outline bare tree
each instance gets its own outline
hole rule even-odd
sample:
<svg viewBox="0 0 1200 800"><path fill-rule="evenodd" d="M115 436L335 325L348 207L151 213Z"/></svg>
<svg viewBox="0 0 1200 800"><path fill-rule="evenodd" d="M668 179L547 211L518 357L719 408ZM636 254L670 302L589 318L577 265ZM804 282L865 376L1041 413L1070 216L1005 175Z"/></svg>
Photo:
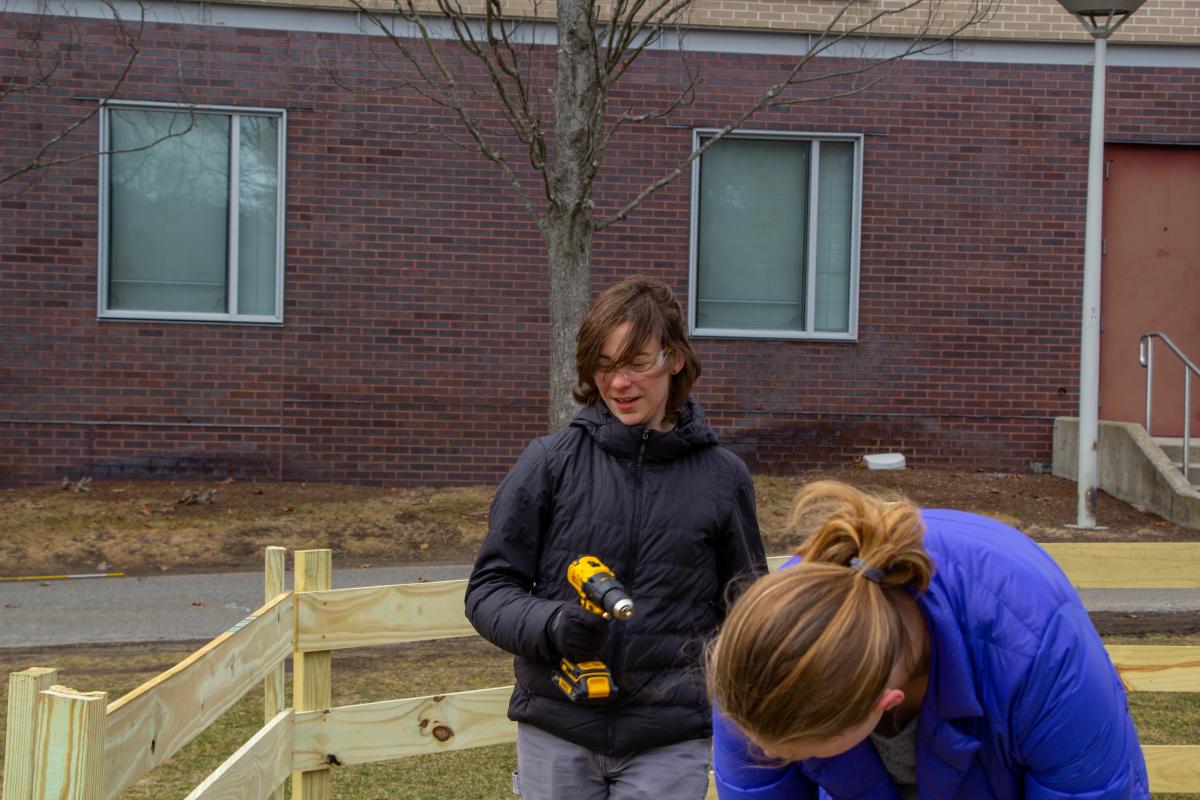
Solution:
<svg viewBox="0 0 1200 800"><path fill-rule="evenodd" d="M680 81L672 100L647 112L614 111L609 102L620 80L647 49L664 47L670 38L683 39L693 0L559 0L554 6L553 66L539 55L539 0L480 0L481 4L467 9L459 0L435 0L425 9L415 0L394 0L386 13L359 0L350 0L401 56L391 68L395 86L409 87L451 113L460 133L449 138L491 160L503 173L540 229L548 252L550 295L549 423L553 429L567 424L576 410L569 391L574 384L574 335L589 303L593 234L628 217L646 198L687 171L698 157L761 110L782 105L821 102L862 92L885 78L889 65L942 46L990 17L998 0L840 0L822 31L812 35L809 49L678 164L647 183L616 209L599 214L591 194L612 137L622 127L664 117L691 102L700 77L688 62L685 47L679 45ZM482 102L464 72L471 61L487 75L487 95ZM817 58L837 53L857 55L830 69L807 70ZM514 137L521 143L532 174L501 148ZM870 45L882 35L890 45L871 54ZM347 88L358 88L335 73L335 79Z"/></svg>
<svg viewBox="0 0 1200 800"><path fill-rule="evenodd" d="M61 120L22 147L9 142L0 150L0 198L9 197L29 190L54 167L96 157L103 154L91 139L77 142L77 134L96 118L105 104L114 100L129 78L141 51L141 44L146 22L146 9L139 1L137 17L123 18L112 0L101 0L108 17L97 21L111 39L115 55L106 64L99 95L87 98L70 97L68 89L78 83L78 76L71 73L87 66L80 61L84 48L84 23L64 1L57 6L50 0L42 0L37 14L12 15L13 27L5 32L15 43L15 66L11 72L0 77L0 113L11 113L26 101L37 102L56 94L62 95L62 101L80 105L78 111L65 115L41 115L40 119ZM151 147L166 138L183 135L192 128L193 115L188 111L186 118L154 141L136 148L111 152L130 152Z"/></svg>

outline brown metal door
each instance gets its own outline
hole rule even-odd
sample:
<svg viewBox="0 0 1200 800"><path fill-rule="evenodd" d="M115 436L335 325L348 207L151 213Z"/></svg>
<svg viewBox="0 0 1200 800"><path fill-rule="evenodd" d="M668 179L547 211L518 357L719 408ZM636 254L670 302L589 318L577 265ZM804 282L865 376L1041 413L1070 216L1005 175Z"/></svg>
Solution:
<svg viewBox="0 0 1200 800"><path fill-rule="evenodd" d="M1200 168L1200 149L1135 145L1107 145L1106 154L1108 177L1105 183L1103 232L1107 249L1102 259L1100 363L1100 419L1143 423L1145 418L1145 370L1138 365L1138 341L1142 334L1158 330L1170 337L1193 362L1200 364ZM1183 416L1183 367L1165 346L1155 343L1152 431L1155 435L1181 436ZM1200 381L1193 379L1192 436L1200 436Z"/></svg>

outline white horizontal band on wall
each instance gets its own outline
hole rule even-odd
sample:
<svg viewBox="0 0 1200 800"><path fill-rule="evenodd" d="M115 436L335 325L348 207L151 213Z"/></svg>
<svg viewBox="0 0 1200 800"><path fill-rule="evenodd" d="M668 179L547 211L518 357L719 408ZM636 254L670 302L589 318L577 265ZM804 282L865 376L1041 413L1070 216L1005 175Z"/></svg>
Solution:
<svg viewBox="0 0 1200 800"><path fill-rule="evenodd" d="M147 2L142 5L128 0L114 0L112 6L126 20L138 20L143 11L148 22L320 33L380 35L372 22L354 10L345 11L185 2ZM1094 50L1092 42L1032 42L958 41L909 58L924 60L945 60L961 62L1066 65L1090 65ZM792 56L802 55L811 46L812 34L792 32L698 30L684 33L683 41L686 51ZM1200 45L1144 45L1117 43L1109 45L1106 59L1109 67L1155 67L1200 68ZM11 0L2 10L15 13L67 13L85 18L111 19L109 6L98 0L66 0L52 4L42 0ZM883 58L903 50L907 40L874 38L847 39L843 44L827 51L829 56ZM547 23L533 23L520 26L524 35L512 38L544 45L555 44L555 27ZM451 38L449 27L432 15L427 18L427 27L435 37ZM671 32L653 46L657 49L678 50L679 38ZM394 30L398 35L406 35L407 24L397 20Z"/></svg>

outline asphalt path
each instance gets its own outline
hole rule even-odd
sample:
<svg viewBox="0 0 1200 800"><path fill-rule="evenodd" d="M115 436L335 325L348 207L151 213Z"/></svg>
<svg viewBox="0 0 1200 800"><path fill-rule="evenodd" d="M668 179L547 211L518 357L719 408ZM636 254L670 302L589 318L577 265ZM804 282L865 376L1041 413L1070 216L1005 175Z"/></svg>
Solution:
<svg viewBox="0 0 1200 800"><path fill-rule="evenodd" d="M87 644L211 639L235 625L263 602L263 579L260 572L227 573L17 582L0 582L0 648L42 647ZM1081 595L1090 611L1154 613L1159 612L1200 611L1200 592L1192 590L1082 590ZM334 570L333 587L339 588L467 578L469 566L414 566Z"/></svg>
<svg viewBox="0 0 1200 800"><path fill-rule="evenodd" d="M0 648L56 646L82 644L212 639L233 626L263 604L263 574L259 572L205 574L9 582L0 582ZM334 570L333 588L344 588L466 578L470 566L414 566ZM285 577L287 589L293 585L290 571Z"/></svg>

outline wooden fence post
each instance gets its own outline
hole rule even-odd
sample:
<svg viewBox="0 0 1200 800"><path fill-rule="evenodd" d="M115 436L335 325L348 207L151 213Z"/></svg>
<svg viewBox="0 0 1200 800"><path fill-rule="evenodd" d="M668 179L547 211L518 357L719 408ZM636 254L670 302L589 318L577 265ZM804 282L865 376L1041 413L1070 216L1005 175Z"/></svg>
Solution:
<svg viewBox="0 0 1200 800"><path fill-rule="evenodd" d="M57 681L57 671L52 668L34 667L9 675L7 716L3 781L3 800L31 800L33 788L33 767L36 730L38 693L49 688Z"/></svg>
<svg viewBox="0 0 1200 800"><path fill-rule="evenodd" d="M331 704L331 651L295 653L293 663L293 709L297 712L328 709ZM295 552L294 587L296 592L332 589L332 551L328 549L317 550L299 551ZM329 767L316 770L293 773L292 800L331 800L331 775Z"/></svg>
<svg viewBox="0 0 1200 800"><path fill-rule="evenodd" d="M285 591L285 560L286 548L271 546L266 548L264 572L264 604ZM264 723L270 723L285 707L286 702L285 691L285 671L282 662L268 675L264 682ZM271 796L271 800L284 800L285 790L281 784Z"/></svg>
<svg viewBox="0 0 1200 800"><path fill-rule="evenodd" d="M36 729L33 789L33 800L102 800L104 796L104 756L107 698L105 692L79 692L60 685L40 692Z"/></svg>

